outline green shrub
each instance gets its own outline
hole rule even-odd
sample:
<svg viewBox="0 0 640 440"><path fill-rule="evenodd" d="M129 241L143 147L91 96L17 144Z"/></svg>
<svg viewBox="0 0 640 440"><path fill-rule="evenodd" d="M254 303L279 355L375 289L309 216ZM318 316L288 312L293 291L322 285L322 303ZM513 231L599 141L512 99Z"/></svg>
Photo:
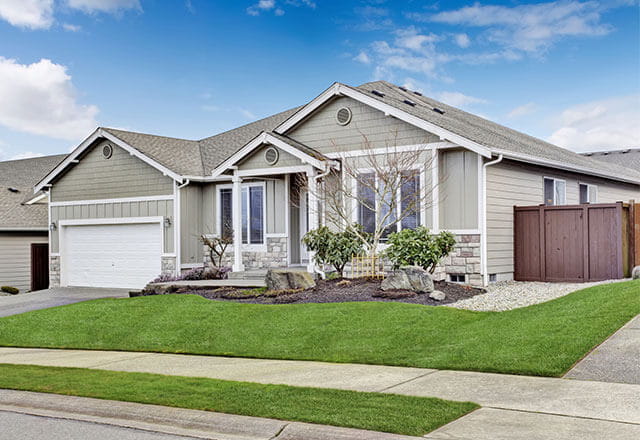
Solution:
<svg viewBox="0 0 640 440"><path fill-rule="evenodd" d="M433 273L438 263L453 250L455 243L455 238L453 234L447 231L443 231L436 235L431 234L428 228L421 226L414 229L405 229L389 235L388 240L389 246L383 254L392 262L394 269L401 266L412 265L419 266Z"/></svg>
<svg viewBox="0 0 640 440"><path fill-rule="evenodd" d="M333 232L326 226L321 226L319 229L312 230L305 234L302 240L309 250L314 252L314 258L316 263L320 265L328 264L333 266L341 277L345 266L350 261L353 255L361 254L363 251L363 245L362 241L356 234L353 228L360 226L350 226L345 231L339 232Z"/></svg>
<svg viewBox="0 0 640 440"><path fill-rule="evenodd" d="M8 286L0 286L0 290L3 292L8 293L14 295L19 293L19 289L14 287Z"/></svg>

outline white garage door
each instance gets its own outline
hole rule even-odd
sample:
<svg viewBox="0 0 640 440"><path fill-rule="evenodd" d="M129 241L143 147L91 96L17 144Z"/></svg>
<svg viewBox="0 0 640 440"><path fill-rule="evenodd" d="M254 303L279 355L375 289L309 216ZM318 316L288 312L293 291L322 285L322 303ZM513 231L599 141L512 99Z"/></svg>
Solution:
<svg viewBox="0 0 640 440"><path fill-rule="evenodd" d="M97 225L65 226L62 248L62 284L68 286L108 287L117 288L142 288L161 272L162 233L161 226L157 223L139 224Z"/></svg>

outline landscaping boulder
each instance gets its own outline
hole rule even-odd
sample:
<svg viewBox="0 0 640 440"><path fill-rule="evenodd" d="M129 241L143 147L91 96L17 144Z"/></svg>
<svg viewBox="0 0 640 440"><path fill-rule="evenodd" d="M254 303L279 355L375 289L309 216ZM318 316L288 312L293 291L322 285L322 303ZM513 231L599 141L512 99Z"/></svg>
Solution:
<svg viewBox="0 0 640 440"><path fill-rule="evenodd" d="M268 269L265 280L268 290L289 290L306 289L314 287L316 284L312 274L305 271L286 269Z"/></svg>
<svg viewBox="0 0 640 440"><path fill-rule="evenodd" d="M633 268L632 275L632 279L636 280L639 279L640 279L640 266L637 266Z"/></svg>
<svg viewBox="0 0 640 440"><path fill-rule="evenodd" d="M384 279L381 284L381 290L410 290L419 293L429 293L434 291L434 285L432 277L430 273L421 267L417 266L402 266L391 275Z"/></svg>
<svg viewBox="0 0 640 440"><path fill-rule="evenodd" d="M446 297L445 293L441 291L435 290L429 294L429 298L430 298L436 301L443 301Z"/></svg>

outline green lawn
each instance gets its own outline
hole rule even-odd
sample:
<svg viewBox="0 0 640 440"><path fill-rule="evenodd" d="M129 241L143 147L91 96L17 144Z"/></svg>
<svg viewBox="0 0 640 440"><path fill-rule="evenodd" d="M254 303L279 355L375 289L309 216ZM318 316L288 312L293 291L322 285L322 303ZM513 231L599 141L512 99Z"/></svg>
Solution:
<svg viewBox="0 0 640 440"><path fill-rule="evenodd" d="M46 367L22 365L0 364L0 388L52 393L168 406L296 421L390 432L399 434L421 436L479 407L471 402L453 402L439 399L386 394L262 384L153 374L104 371L75 368Z"/></svg>
<svg viewBox="0 0 640 440"><path fill-rule="evenodd" d="M590 350L640 312L640 280L591 287L546 303L505 312L473 312L444 307L382 302L284 305L257 305L210 301L197 296L177 295L98 300L28 313L0 319L0 345L9 346L100 349L186 353L282 359L314 360L379 364L551 376L560 376Z"/></svg>

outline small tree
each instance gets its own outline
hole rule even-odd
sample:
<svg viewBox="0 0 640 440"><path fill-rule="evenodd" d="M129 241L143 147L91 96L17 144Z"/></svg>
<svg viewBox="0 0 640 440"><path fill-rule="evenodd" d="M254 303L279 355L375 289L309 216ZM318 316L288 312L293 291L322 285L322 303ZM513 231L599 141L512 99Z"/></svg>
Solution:
<svg viewBox="0 0 640 440"><path fill-rule="evenodd" d="M362 235L366 236L359 225L347 227L345 231L339 232L332 232L328 227L324 226L306 233L302 240L309 250L314 251L314 261L321 266L328 264L334 267L341 277L343 276L344 268L354 255L362 253L363 249L363 244L359 238Z"/></svg>
<svg viewBox="0 0 640 440"><path fill-rule="evenodd" d="M399 232L390 234L388 238L389 247L385 250L384 254L392 263L395 270L400 266L411 265L419 266L433 274L439 262L453 250L455 243L455 236L451 233L447 231L443 231L436 235L432 235L427 227L418 227L415 229L405 229Z"/></svg>

